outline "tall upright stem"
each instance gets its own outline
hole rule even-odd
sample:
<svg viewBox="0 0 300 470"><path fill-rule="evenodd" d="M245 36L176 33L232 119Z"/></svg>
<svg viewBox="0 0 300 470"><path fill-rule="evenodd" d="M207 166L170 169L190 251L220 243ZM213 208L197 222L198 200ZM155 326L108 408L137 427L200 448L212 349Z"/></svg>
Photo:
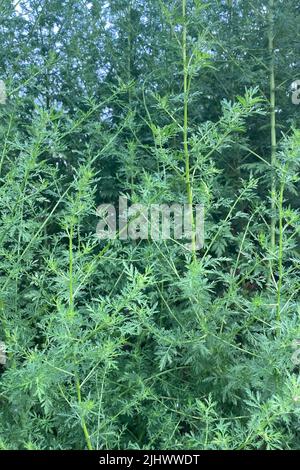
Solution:
<svg viewBox="0 0 300 470"><path fill-rule="evenodd" d="M74 312L74 307L73 286L73 244L74 228L73 224L72 224L69 231L69 305L70 315L73 316Z"/></svg>
<svg viewBox="0 0 300 470"><path fill-rule="evenodd" d="M128 83L129 85L132 79L132 26L133 28L132 21L132 7L131 2L129 2L128 7L128 37L127 41L128 49L128 56L127 61L128 59L127 68L127 77ZM132 105L131 100L132 102L132 93L131 86L129 86L128 93L128 100L130 111L132 111Z"/></svg>
<svg viewBox="0 0 300 470"><path fill-rule="evenodd" d="M281 182L278 205L279 215L279 235L278 258L278 274L277 291L276 314L276 319L278 323L278 330L280 333L281 310L281 294L283 275L283 209L284 187L284 182Z"/></svg>
<svg viewBox="0 0 300 470"><path fill-rule="evenodd" d="M271 139L271 163L273 174L272 172L271 191L271 208L272 212L271 217L271 244L272 252L274 253L276 245L276 218L275 214L276 202L276 182L275 177L276 155L277 146L276 131L276 115L275 111L276 101L275 73L274 60L274 0L269 0L269 21L268 36L269 66L269 82L270 104L270 117ZM272 262L271 264L271 273L272 271Z"/></svg>
<svg viewBox="0 0 300 470"><path fill-rule="evenodd" d="M88 431L86 423L84 416L82 416L81 419L81 424L85 439L88 450L93 450L93 448L89 432ZM76 377L75 383L76 387L77 396L78 404L81 405L82 403L81 391L79 379Z"/></svg>
<svg viewBox="0 0 300 470"><path fill-rule="evenodd" d="M73 318L74 312L74 303L73 280L73 246L74 226L72 221L69 231L69 307L70 313L69 313ZM93 450L91 441L84 416L81 416L81 425L85 438L88 450ZM80 407L82 403L81 389L79 379L77 375L75 377L75 384L77 396L78 404ZM74 363L78 363L77 362L76 352L74 355Z"/></svg>
<svg viewBox="0 0 300 470"><path fill-rule="evenodd" d="M193 260L197 259L196 258L196 246L194 224L193 207L192 209L193 199L192 186L191 182L190 167L190 158L188 144L188 111L189 89L189 78L187 50L187 0L182 0L183 31L182 42L182 53L184 85L184 105L183 128L183 141L185 164L185 175L186 187L188 203L190 207L191 220L190 221L192 232L192 252Z"/></svg>

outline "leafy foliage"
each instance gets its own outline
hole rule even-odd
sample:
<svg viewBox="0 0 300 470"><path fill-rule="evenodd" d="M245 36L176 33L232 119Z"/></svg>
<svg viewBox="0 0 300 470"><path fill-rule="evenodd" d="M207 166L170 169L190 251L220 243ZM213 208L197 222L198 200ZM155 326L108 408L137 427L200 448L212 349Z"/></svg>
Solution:
<svg viewBox="0 0 300 470"><path fill-rule="evenodd" d="M29 1L14 2L1 0L0 59L2 95L0 102L0 316L0 449L299 449L300 382L299 367L292 362L294 340L299 338L299 209L298 204L300 148L299 117L288 96L290 81L296 80L298 42L290 37L294 27L299 29L299 6L292 0L279 1L274 21L276 91L278 98L276 159L271 162L268 83L267 9L259 2L153 1ZM205 205L205 244L201 250L188 251L177 240L97 240L97 206L101 203L116 203L123 193L134 203L163 204L193 202ZM275 222L275 246L271 238L271 225ZM291 27L282 30L286 20Z"/></svg>

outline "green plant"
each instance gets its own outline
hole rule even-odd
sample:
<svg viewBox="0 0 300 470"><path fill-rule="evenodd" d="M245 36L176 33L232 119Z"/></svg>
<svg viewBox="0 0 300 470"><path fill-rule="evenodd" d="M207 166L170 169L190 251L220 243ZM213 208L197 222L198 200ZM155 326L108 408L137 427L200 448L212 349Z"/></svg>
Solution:
<svg viewBox="0 0 300 470"><path fill-rule="evenodd" d="M0 449L299 449L300 376L297 364L292 361L292 344L299 335L299 133L296 113L281 90L288 70L293 70L297 44L282 53L290 39L290 31L281 34L283 19L271 2L272 18L259 2L154 1L104 2L46 1L42 8L36 0L21 2L19 9L2 0L3 23L0 29L1 42L0 64L7 95L0 109ZM100 240L96 235L98 204L116 204L120 195L126 195L132 204L203 204L205 208L205 245L199 250L192 238L192 250L188 250L184 239L152 240ZM298 28L291 9L293 0L285 0L283 20ZM275 114L273 76L276 70L276 99L281 111ZM271 118L272 145L270 162L270 126L264 125ZM265 104L271 90L271 110Z"/></svg>

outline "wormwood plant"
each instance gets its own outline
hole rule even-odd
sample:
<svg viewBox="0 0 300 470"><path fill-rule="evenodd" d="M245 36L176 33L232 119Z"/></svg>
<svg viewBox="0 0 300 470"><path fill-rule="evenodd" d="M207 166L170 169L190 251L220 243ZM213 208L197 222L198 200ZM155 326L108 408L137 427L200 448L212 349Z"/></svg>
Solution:
<svg viewBox="0 0 300 470"><path fill-rule="evenodd" d="M153 71L153 80L140 76L134 55L144 50L143 36L135 37L135 29L147 20L138 15L145 3L122 5L111 13L127 42L128 55L120 60L119 68L126 78L116 77L113 65L101 87L102 97L84 99L73 106L51 98L51 80L47 80L47 100L29 100L11 82L0 108L0 317L0 449L299 449L299 417L300 383L298 366L292 362L292 342L299 337L299 210L293 199L298 196L298 180L300 139L297 127L284 134L272 150L272 161L249 147L253 124L270 116L256 86L217 103L214 117L197 119L195 110L203 96L198 81L216 69L214 43L202 23L208 17L204 2L151 2L164 29L157 39L157 28L146 23L155 47L161 39L176 77L168 88L168 70ZM187 250L183 240L98 240L96 234L98 203L117 201L119 194L126 194L131 201L147 204L200 203L205 205L205 244L201 250ZM101 44L113 64L113 38L118 36L112 29ZM236 154L242 161L233 185L227 169ZM93 25L97 27L97 8L91 6ZM271 181L275 182L271 201L267 198ZM154 67L148 56L144 67ZM89 70L86 83L93 81ZM249 154L257 160L248 162Z"/></svg>

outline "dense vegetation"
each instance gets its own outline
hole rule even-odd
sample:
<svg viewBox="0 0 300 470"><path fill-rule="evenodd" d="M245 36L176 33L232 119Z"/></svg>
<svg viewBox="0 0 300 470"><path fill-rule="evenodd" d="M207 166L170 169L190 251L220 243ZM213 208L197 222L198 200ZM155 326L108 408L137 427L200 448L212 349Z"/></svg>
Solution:
<svg viewBox="0 0 300 470"><path fill-rule="evenodd" d="M300 330L299 316L300 218L299 206L300 106L293 104L291 84L300 77L300 8L298 0L58 0L0 0L0 78L3 82L0 98L0 406L0 449L300 449L300 374L297 347ZM98 204L115 203L123 193L133 202L142 204L201 203L205 208L205 242L202 249L186 250L182 243L172 240L99 240L96 235Z"/></svg>

